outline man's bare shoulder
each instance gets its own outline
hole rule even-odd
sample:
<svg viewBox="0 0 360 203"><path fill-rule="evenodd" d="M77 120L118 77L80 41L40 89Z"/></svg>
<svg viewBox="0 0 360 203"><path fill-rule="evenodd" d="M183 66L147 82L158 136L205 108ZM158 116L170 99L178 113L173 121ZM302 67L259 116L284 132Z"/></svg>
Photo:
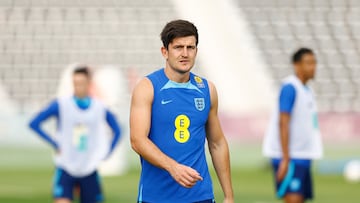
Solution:
<svg viewBox="0 0 360 203"><path fill-rule="evenodd" d="M149 78L145 77L144 77L137 83L134 89L132 94L132 98L133 100L136 99L152 101L154 93L154 89L152 83Z"/></svg>
<svg viewBox="0 0 360 203"><path fill-rule="evenodd" d="M210 97L213 104L214 102L217 103L218 97L217 91L216 87L213 82L208 80L207 82L208 82L209 91L210 93Z"/></svg>

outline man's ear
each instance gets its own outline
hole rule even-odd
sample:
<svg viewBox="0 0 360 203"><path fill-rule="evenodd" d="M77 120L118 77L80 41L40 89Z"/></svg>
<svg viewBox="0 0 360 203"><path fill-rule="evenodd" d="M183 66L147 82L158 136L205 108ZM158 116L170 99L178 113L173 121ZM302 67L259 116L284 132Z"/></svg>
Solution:
<svg viewBox="0 0 360 203"><path fill-rule="evenodd" d="M164 58L167 59L168 59L168 52L167 48L163 47L161 47L161 52Z"/></svg>
<svg viewBox="0 0 360 203"><path fill-rule="evenodd" d="M300 66L300 62L297 62L293 64L295 73L297 74L301 71L300 68L301 70Z"/></svg>

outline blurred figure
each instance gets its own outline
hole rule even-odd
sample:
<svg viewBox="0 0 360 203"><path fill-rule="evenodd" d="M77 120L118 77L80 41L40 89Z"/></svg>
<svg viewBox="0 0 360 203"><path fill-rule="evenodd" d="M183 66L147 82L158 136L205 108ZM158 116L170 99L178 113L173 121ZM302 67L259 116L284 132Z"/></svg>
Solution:
<svg viewBox="0 0 360 203"><path fill-rule="evenodd" d="M74 70L73 74L74 96L58 98L36 116L30 123L30 127L36 132L56 150L55 161L56 169L54 177L53 196L55 203L70 203L73 199L73 192L75 188L80 188L80 203L88 203L103 202L103 196L99 176L97 172L98 165L111 154L120 138L120 129L115 117L100 101L89 96L89 87L91 80L91 75L87 67L79 67ZM40 126L45 120L51 117L56 117L57 121L57 133L54 137L47 134ZM109 125L113 132L113 136L111 145L106 136L106 130L105 121Z"/></svg>
<svg viewBox="0 0 360 203"><path fill-rule="evenodd" d="M292 56L292 61L295 71L295 75L289 76L283 80L277 108L271 120L269 129L265 137L263 148L264 155L271 159L275 175L277 194L278 198L283 198L285 203L302 203L313 197L311 170L311 160L322 157L322 145L318 122L317 109L313 92L307 84L309 80L313 79L315 75L317 61L315 55L311 49L305 48L301 48Z"/></svg>
<svg viewBox="0 0 360 203"><path fill-rule="evenodd" d="M166 67L152 73L139 82L133 92L130 116L130 134L132 147L140 155L142 168L139 187L138 202L154 202L158 203L179 202L192 202L211 203L215 202L211 180L205 156L205 140L207 139L212 160L225 196L224 203L234 203L231 181L228 145L221 128L217 114L218 106L217 92L214 85L206 80L190 72L194 64L197 53L198 35L197 29L192 23L182 20L168 22L161 34L163 45L161 51L166 63Z"/></svg>

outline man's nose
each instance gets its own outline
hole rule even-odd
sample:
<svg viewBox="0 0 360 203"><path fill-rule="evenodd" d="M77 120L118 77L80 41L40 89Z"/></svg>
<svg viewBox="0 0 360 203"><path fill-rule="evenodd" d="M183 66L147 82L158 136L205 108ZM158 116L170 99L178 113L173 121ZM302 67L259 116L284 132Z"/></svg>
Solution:
<svg viewBox="0 0 360 203"><path fill-rule="evenodd" d="M182 55L183 57L187 57L188 55L188 51L186 47L184 47L182 51Z"/></svg>

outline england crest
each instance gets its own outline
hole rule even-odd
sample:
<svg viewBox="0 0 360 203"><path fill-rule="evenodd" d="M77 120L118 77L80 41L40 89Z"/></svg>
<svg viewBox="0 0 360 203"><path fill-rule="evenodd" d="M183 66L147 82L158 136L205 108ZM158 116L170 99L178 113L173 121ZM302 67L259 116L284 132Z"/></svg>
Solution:
<svg viewBox="0 0 360 203"><path fill-rule="evenodd" d="M194 98L194 100L195 106L197 110L201 111L205 109L205 99L203 98Z"/></svg>

